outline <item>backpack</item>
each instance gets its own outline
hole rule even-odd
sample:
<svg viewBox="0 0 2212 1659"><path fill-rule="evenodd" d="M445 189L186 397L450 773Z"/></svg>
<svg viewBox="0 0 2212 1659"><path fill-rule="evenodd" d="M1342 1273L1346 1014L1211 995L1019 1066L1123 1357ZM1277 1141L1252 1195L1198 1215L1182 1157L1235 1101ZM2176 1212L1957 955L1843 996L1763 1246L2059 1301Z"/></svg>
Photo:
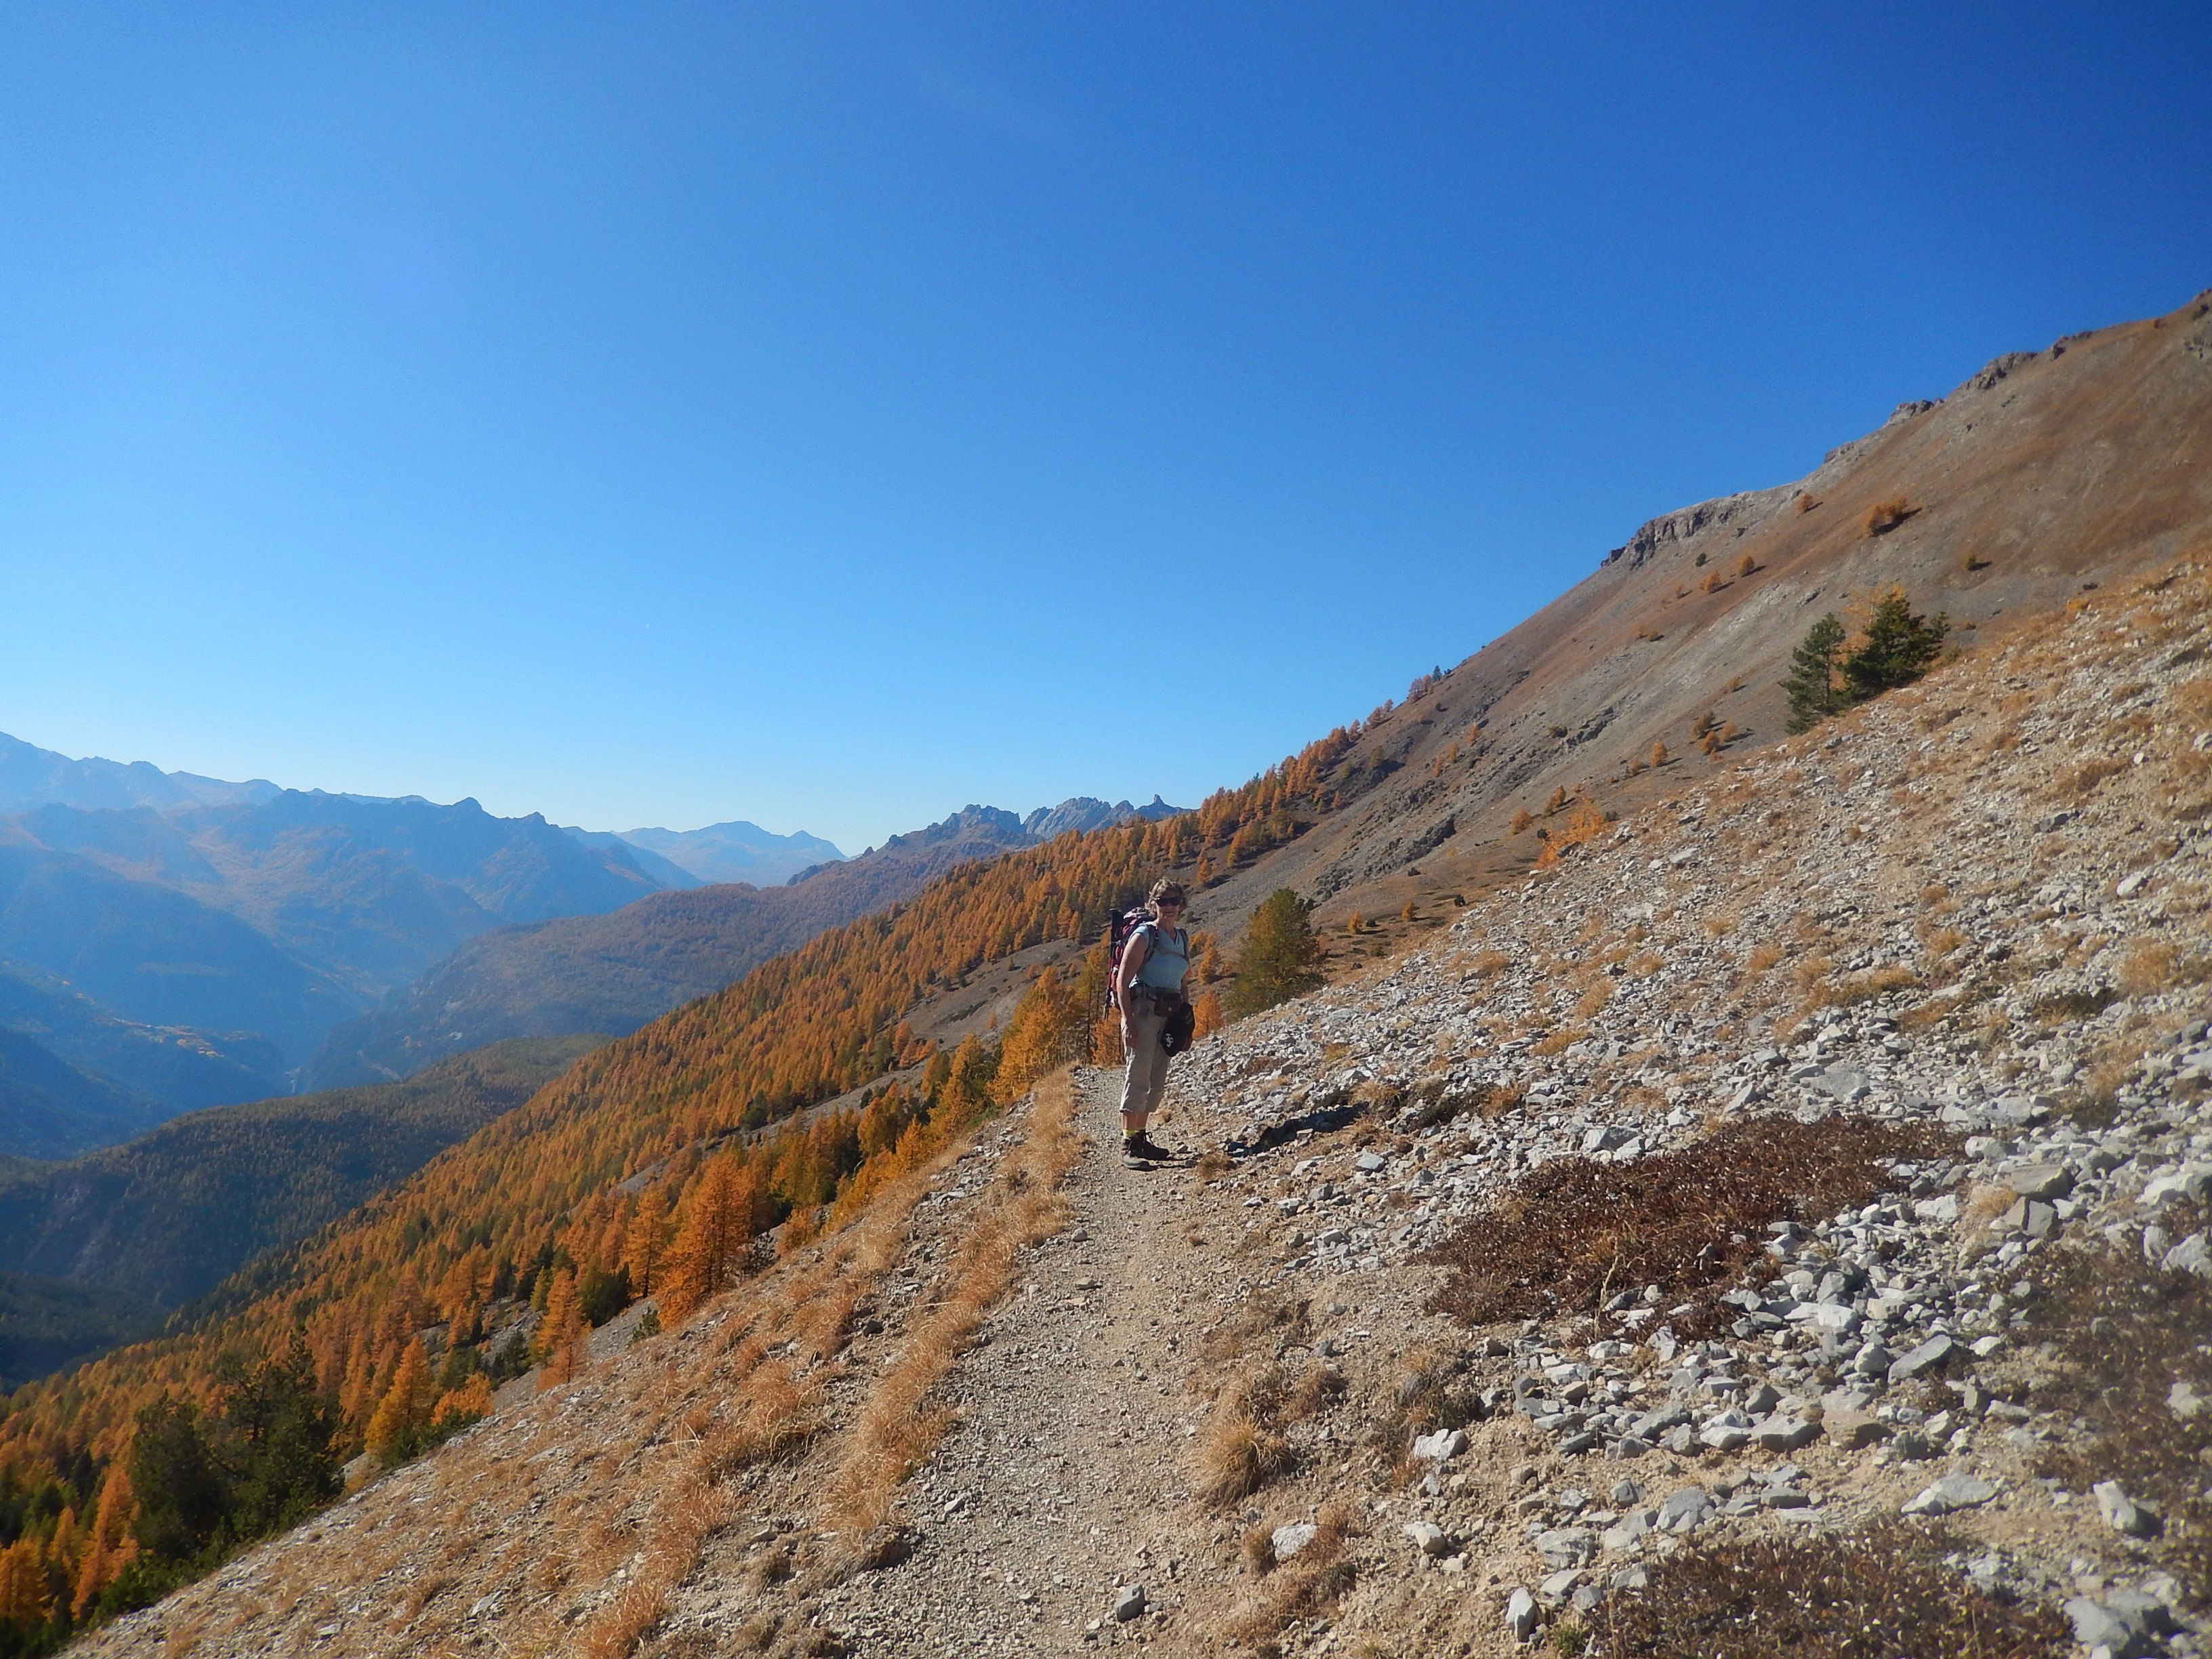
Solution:
<svg viewBox="0 0 2212 1659"><path fill-rule="evenodd" d="M1149 924L1153 920L1148 907L1140 905L1116 915L1109 924L1108 942L1109 956L1105 1007L1109 1012L1118 1009L1120 966L1129 939L1139 927Z"/></svg>

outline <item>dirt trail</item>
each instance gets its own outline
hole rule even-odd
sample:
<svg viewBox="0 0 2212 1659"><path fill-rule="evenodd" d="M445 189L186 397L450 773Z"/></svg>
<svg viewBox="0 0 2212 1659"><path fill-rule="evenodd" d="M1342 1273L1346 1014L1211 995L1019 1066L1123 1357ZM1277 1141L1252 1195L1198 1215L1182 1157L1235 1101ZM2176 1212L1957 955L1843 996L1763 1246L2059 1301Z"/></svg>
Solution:
<svg viewBox="0 0 2212 1659"><path fill-rule="evenodd" d="M862 1655L1086 1651L1085 1629L1110 1628L1115 1588L1140 1580L1156 1609L1179 1607L1187 1566L1173 1539L1187 1522L1188 1438L1206 1404L1184 1389L1185 1352L1216 1291L1236 1280L1221 1251L1188 1243L1185 1227L1201 1184L1188 1169L1128 1170L1120 1159L1113 1099L1118 1073L1079 1073L1080 1121L1091 1142L1066 1185L1075 1213L1066 1229L1036 1251L1013 1294L989 1323L990 1341L964 1356L948 1389L964 1420L908 1488L904 1509L917 1533L914 1559L893 1571L862 1576L831 1593L823 1619Z"/></svg>

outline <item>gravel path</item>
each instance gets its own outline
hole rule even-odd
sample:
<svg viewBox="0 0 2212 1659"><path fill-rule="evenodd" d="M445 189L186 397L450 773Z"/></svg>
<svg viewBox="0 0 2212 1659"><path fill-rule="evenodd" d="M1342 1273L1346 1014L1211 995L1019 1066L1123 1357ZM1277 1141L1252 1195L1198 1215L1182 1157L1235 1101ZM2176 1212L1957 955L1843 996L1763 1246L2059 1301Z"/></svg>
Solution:
<svg viewBox="0 0 2212 1659"><path fill-rule="evenodd" d="M1208 1298L1223 1264L1212 1253L1188 1245L1176 1224L1195 1182L1188 1170L1130 1170L1119 1158L1111 1072L1084 1072L1078 1087L1090 1144L1066 1185L1075 1212L1068 1228L1036 1251L1021 1283L990 1325L990 1342L963 1358L953 1389L965 1420L908 1489L906 1512L917 1534L915 1557L897 1570L853 1580L828 1620L861 1655L1081 1652L1110 1617L1116 1587L1141 1580L1156 1609L1179 1606L1183 1564L1172 1544L1187 1492L1186 1446L1203 1404L1181 1386L1188 1312Z"/></svg>

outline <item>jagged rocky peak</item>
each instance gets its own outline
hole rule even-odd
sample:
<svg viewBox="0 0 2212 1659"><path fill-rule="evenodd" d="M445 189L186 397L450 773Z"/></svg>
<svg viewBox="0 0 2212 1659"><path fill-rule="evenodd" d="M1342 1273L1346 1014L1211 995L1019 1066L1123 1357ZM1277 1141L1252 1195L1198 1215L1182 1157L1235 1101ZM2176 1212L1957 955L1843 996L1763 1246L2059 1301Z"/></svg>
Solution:
<svg viewBox="0 0 2212 1659"><path fill-rule="evenodd" d="M1707 532L1724 527L1748 528L1767 518L1793 490L1791 486L1742 492L1700 502L1652 519L1641 526L1626 544L1607 552L1604 562L1609 565L1625 561L1627 569L1639 568L1664 550L1686 544Z"/></svg>
<svg viewBox="0 0 2212 1659"><path fill-rule="evenodd" d="M1032 811L1022 823L1026 833L1040 842L1051 840L1060 834L1111 826L1134 817L1153 820L1176 816L1188 810L1166 804L1157 793L1148 804L1139 807L1126 799L1110 804L1095 798L1073 797L1051 808L1041 808Z"/></svg>

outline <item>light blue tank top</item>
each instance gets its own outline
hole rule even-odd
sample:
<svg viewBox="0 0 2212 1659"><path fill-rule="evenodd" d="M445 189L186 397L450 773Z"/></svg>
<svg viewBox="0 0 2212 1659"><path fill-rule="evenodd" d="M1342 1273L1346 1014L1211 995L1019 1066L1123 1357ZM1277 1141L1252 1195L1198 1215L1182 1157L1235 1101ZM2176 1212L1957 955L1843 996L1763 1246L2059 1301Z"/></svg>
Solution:
<svg viewBox="0 0 2212 1659"><path fill-rule="evenodd" d="M1171 933L1153 923L1141 924L1137 933L1146 938L1149 950L1138 974L1137 983L1146 988L1178 992L1189 969L1188 934L1181 928Z"/></svg>

